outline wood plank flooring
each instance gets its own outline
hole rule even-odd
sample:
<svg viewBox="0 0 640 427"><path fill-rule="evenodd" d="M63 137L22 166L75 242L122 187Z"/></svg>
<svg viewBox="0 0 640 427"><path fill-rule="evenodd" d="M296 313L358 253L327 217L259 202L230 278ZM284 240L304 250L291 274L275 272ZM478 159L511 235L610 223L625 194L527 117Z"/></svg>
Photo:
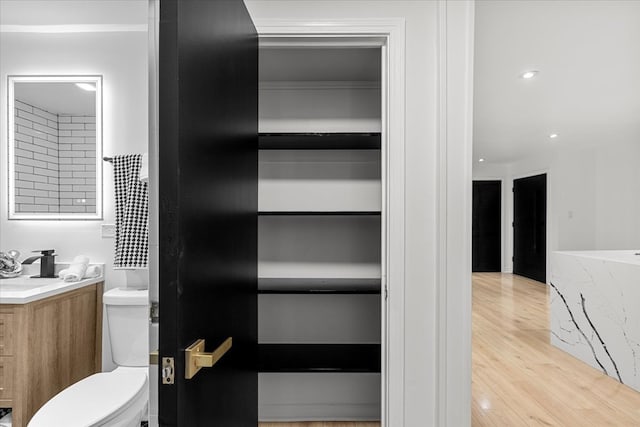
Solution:
<svg viewBox="0 0 640 427"><path fill-rule="evenodd" d="M547 285L509 274L480 273L473 275L473 341L472 426L477 427L558 426L569 427L640 426L640 394L554 347L549 342ZM378 427L379 423L333 423L312 422L308 423L261 423L259 427Z"/></svg>
<svg viewBox="0 0 640 427"><path fill-rule="evenodd" d="M551 345L549 341L548 296L546 285L510 274L481 273L473 275L473 344L472 423L474 427L495 426L640 426L640 394Z"/></svg>

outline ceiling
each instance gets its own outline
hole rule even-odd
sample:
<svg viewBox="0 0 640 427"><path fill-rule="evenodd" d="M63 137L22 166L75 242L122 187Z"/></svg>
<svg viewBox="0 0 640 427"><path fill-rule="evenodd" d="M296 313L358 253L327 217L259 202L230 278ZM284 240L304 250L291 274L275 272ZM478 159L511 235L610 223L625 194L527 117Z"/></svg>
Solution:
<svg viewBox="0 0 640 427"><path fill-rule="evenodd" d="M75 83L41 82L16 82L14 92L15 98L30 105L35 106L55 114L90 116L95 115L96 103L96 93L84 90L75 85Z"/></svg>
<svg viewBox="0 0 640 427"><path fill-rule="evenodd" d="M148 20L148 0L17 0L0 0L0 25L77 25L112 24L145 25Z"/></svg>
<svg viewBox="0 0 640 427"><path fill-rule="evenodd" d="M580 147L635 141L640 145L640 1L529 1L481 0L476 2L474 93L474 159L483 158L492 163L510 163L562 145ZM519 77L525 70L539 70L535 78L526 80ZM548 137L553 133L559 134L555 140Z"/></svg>

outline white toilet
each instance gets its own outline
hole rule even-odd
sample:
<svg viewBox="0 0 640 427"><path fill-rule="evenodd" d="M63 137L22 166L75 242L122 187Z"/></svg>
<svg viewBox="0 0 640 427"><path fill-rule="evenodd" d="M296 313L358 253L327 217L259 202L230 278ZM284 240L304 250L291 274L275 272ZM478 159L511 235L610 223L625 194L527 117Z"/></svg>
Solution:
<svg viewBox="0 0 640 427"><path fill-rule="evenodd" d="M103 297L103 302L106 312L113 360L118 366L113 372L94 374L72 385L60 392L39 409L29 423L27 427L92 427L97 426L120 427L139 427L142 420L146 418L148 399L148 331L149 324L148 290L131 290L118 288L106 292Z"/></svg>

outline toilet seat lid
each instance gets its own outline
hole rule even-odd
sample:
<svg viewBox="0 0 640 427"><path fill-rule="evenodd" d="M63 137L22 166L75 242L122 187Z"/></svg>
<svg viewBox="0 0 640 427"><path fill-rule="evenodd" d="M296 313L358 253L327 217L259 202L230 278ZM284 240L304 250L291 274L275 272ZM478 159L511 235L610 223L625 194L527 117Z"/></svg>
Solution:
<svg viewBox="0 0 640 427"><path fill-rule="evenodd" d="M148 379L145 372L137 371L120 372L116 372L94 374L66 388L55 396L39 409L29 423L29 427L50 427L55 424L55 420L65 420L65 427L85 427L101 425L127 408L142 394L146 392Z"/></svg>

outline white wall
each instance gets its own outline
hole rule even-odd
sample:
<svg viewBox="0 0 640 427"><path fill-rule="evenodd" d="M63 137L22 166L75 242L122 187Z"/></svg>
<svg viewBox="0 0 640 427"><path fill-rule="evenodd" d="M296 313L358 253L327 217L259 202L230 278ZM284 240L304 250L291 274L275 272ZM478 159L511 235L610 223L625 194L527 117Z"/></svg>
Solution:
<svg viewBox="0 0 640 427"><path fill-rule="evenodd" d="M558 147L554 152L506 164L474 164L474 179L503 179L503 272L512 272L513 236L511 224L513 220L513 199L511 190L513 179L544 173L548 173L548 252L559 250L577 250L640 249L640 169L637 165L640 158L640 143L631 141L603 144L597 147L582 148L572 147Z"/></svg>
<svg viewBox="0 0 640 427"><path fill-rule="evenodd" d="M0 117L7 118L7 75L41 74L103 74L103 155L146 152L148 136L147 36L145 32L80 33L45 34L35 33L0 33ZM60 261L69 261L81 253L89 256L92 262L106 263L105 279L106 289L124 285L124 272L113 270L114 240L101 238L100 226L103 222L111 224L115 223L113 173L111 165L104 164L104 221L55 221L7 220L7 176L4 165L0 177L0 250L17 249L26 257L34 249L55 248ZM7 137L6 120L0 120L0 164L7 165ZM103 367L108 370L113 367L106 328L104 334Z"/></svg>
<svg viewBox="0 0 640 427"><path fill-rule="evenodd" d="M266 1L247 0L246 4L253 19L296 19L402 18L406 20L406 150L405 155L406 205L406 241L405 250L406 286L404 306L406 333L404 384L405 388L404 417L406 426L436 425L437 379L436 365L438 357L436 323L437 306L436 261L437 150L437 137L438 81L437 26L438 14L436 2L425 1Z"/></svg>

